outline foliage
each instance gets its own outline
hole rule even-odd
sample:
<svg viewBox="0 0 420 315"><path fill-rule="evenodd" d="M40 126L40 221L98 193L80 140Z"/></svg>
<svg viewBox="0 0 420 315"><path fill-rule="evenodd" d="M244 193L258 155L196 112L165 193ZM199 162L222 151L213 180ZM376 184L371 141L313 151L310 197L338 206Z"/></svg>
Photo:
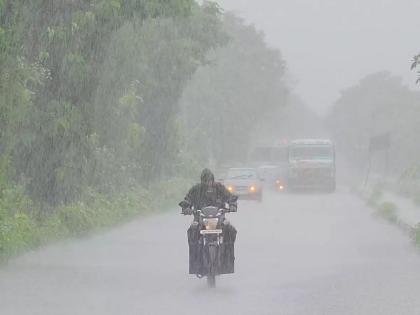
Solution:
<svg viewBox="0 0 420 315"><path fill-rule="evenodd" d="M23 251L37 247L51 241L72 237L81 237L98 230L102 230L127 221L140 214L144 215L154 212L158 209L166 209L176 201L181 199L187 188L192 183L180 178L172 178L155 184L147 190L141 187L136 187L125 193L116 195L104 195L91 190L84 195L84 200L58 207L54 212L40 217L40 209L34 206L30 199L25 195L21 187L15 187L4 190L0 203L0 259L6 259Z"/></svg>
<svg viewBox="0 0 420 315"><path fill-rule="evenodd" d="M24 185L31 197L44 208L77 202L89 187L104 193L122 192L148 180L157 180L161 177L174 173L173 161L178 158L178 142L176 117L178 100L185 84L198 66L206 61L207 52L221 43L223 30L220 21L220 9L212 3L198 5L192 0L157 1L153 0L83 0L79 1L53 0L18 1L6 0L1 2L0 19L0 169L0 188L12 180Z"/></svg>
<svg viewBox="0 0 420 315"><path fill-rule="evenodd" d="M414 232L414 240L418 247L419 245L420 247L420 223L416 225Z"/></svg>
<svg viewBox="0 0 420 315"><path fill-rule="evenodd" d="M378 214L383 217L389 221L393 223L396 223L398 220L396 213L397 207L394 203L390 202L384 202L377 206L377 214Z"/></svg>
<svg viewBox="0 0 420 315"><path fill-rule="evenodd" d="M379 72L363 78L360 83L343 91L329 114L327 121L334 136L338 151L344 153L353 164L360 168L366 167L368 159L368 147L370 137L383 133L391 133L390 166L390 170L395 174L399 174L408 167L418 162L420 151L418 144L418 135L420 131L420 93L412 90L402 84L401 79L386 72ZM372 160L373 171L383 172L385 159L379 160L385 154L373 156L378 159Z"/></svg>
<svg viewBox="0 0 420 315"><path fill-rule="evenodd" d="M413 200L415 204L420 206L420 164L416 164L411 166L404 170L400 177L398 181L398 191L404 195L405 195Z"/></svg>
<svg viewBox="0 0 420 315"><path fill-rule="evenodd" d="M420 54L416 55L413 59L413 62L411 66L411 70L420 69ZM417 78L417 83L420 83L420 70L417 71L417 72L419 76L418 80Z"/></svg>
<svg viewBox="0 0 420 315"><path fill-rule="evenodd" d="M32 203L28 197L24 193L22 187L8 187L7 189L3 189L0 201L0 256L8 256L16 254L21 250L26 249L39 244L38 232L36 228L36 224L33 218L34 211Z"/></svg>
<svg viewBox="0 0 420 315"><path fill-rule="evenodd" d="M186 126L186 151L194 153L198 160L205 164L212 160L218 162L229 160L241 160L247 153L253 134L257 128L257 123L263 118L265 113L274 111L284 105L287 92L287 87L284 81L285 65L279 51L268 47L262 33L258 32L253 26L247 25L240 19L232 15L224 15L224 26L230 39L227 45L216 50L209 55L211 62L198 70L184 92L182 100L183 116Z"/></svg>
<svg viewBox="0 0 420 315"><path fill-rule="evenodd" d="M162 19L145 21L141 29L137 29L133 23L126 23L111 40L95 101L96 123L95 128L98 133L100 146L106 147L114 153L116 157L132 167L129 171L132 176L151 182L165 175L173 175L173 166L178 154L179 133L176 115L178 111L178 100L185 85L198 66L206 61L206 52L220 43L224 36L217 15L209 15L206 10L195 8L193 16L186 19ZM131 141L141 146L125 145L121 139L128 139L129 128L135 131Z"/></svg>

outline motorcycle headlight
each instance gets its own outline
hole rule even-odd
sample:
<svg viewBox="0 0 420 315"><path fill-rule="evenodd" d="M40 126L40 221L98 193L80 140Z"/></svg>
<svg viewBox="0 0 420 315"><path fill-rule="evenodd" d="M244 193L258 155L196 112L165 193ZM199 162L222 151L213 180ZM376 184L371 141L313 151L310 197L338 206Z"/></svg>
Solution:
<svg viewBox="0 0 420 315"><path fill-rule="evenodd" d="M219 218L207 218L203 220L204 226L206 230L213 230L217 229L218 219Z"/></svg>

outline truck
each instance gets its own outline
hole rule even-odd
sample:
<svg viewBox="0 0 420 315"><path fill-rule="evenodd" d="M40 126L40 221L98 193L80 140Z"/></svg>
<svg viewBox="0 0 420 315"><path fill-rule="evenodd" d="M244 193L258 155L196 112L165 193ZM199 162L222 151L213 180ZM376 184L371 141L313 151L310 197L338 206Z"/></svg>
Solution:
<svg viewBox="0 0 420 315"><path fill-rule="evenodd" d="M290 142L288 153L288 187L291 191L299 189L324 189L330 192L334 192L336 188L336 170L335 147L331 140L327 139L297 139Z"/></svg>

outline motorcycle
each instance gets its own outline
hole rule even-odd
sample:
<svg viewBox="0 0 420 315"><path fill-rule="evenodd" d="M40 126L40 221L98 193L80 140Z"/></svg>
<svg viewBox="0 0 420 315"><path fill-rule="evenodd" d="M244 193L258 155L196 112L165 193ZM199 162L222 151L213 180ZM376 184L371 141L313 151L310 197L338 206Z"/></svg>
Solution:
<svg viewBox="0 0 420 315"><path fill-rule="evenodd" d="M198 220L199 232L198 243L195 245L190 244L190 273L194 273L200 278L207 277L207 285L213 289L216 285L216 276L223 274L229 274L234 272L234 247L233 242L228 243L224 242L223 227L225 217L226 209L211 206L200 209L194 210L194 217ZM191 246L196 246L192 251Z"/></svg>
<svg viewBox="0 0 420 315"><path fill-rule="evenodd" d="M202 247L203 270L207 271L207 282L209 287L216 287L216 276L219 272L222 263L221 258L221 245L223 242L223 232L221 226L225 218L224 209L219 209L216 207L206 207L197 211L199 219L199 224L204 228L200 230L200 238L199 243Z"/></svg>

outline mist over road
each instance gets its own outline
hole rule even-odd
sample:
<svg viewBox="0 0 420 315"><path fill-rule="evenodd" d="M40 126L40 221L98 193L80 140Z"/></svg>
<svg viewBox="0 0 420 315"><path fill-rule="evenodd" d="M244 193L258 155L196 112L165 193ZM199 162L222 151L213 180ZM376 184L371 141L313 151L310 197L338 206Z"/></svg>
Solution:
<svg viewBox="0 0 420 315"><path fill-rule="evenodd" d="M262 204L251 201L240 202L238 213L229 215L229 219L238 229L236 252L236 274L218 278L217 289L208 289L205 282L187 274L187 253L186 230L191 218L179 215L177 210L152 217L140 219L110 232L84 240L75 240L54 245L18 258L0 269L0 315L39 315L172 314L411 314L418 314L420 309L420 256L406 237L393 227L373 217L369 208L343 188L335 194L281 194L267 193Z"/></svg>

